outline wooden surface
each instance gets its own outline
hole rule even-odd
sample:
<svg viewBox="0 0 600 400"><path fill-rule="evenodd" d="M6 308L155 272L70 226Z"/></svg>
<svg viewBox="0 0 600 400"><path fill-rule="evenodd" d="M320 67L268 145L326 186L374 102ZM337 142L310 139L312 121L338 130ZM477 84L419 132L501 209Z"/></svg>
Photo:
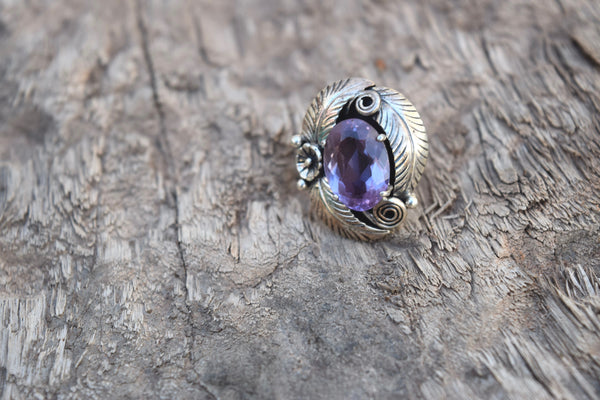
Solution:
<svg viewBox="0 0 600 400"><path fill-rule="evenodd" d="M0 11L0 399L69 398L329 399L466 398L586 399L600 397L600 7L596 0L417 1L235 1L1 1ZM312 97L327 83L348 76L361 76L404 92L419 109L430 135L430 160L417 193L421 204L398 235L372 245L337 237L320 222L310 218L308 196L295 190L296 176L290 142Z"/></svg>

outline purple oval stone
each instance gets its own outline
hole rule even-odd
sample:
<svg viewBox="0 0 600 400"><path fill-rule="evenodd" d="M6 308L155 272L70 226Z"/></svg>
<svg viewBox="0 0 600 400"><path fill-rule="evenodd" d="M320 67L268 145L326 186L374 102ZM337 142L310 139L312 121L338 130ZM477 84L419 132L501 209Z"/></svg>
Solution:
<svg viewBox="0 0 600 400"><path fill-rule="evenodd" d="M390 165L388 153L384 143L377 141L378 132L372 125L361 119L346 119L334 126L329 133L324 149L324 171L333 192L338 196L340 201L352 210L361 211L369 210L382 200L380 192L387 190L390 178Z"/></svg>

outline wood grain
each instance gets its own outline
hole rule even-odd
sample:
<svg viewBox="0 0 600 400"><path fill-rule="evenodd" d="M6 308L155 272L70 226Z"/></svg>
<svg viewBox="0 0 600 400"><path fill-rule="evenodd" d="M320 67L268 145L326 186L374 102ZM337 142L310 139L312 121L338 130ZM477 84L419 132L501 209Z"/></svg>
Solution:
<svg viewBox="0 0 600 400"><path fill-rule="evenodd" d="M0 0L0 398L199 398L210 399L487 398L600 398L600 6L594 0L493 0L339 2L319 1L90 1L80 0L11 2ZM372 245L339 237L310 215L308 195L296 191L291 135L298 133L305 109L322 86L348 76L361 76L401 91L416 105L428 130L431 156L417 192L420 204L397 235Z"/></svg>

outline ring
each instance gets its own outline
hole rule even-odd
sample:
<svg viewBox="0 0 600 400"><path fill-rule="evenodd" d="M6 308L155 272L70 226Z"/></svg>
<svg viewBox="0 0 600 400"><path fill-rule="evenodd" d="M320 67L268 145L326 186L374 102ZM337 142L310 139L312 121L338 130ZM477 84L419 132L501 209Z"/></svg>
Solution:
<svg viewBox="0 0 600 400"><path fill-rule="evenodd" d="M382 238L399 227L405 218L407 209L417 207L415 188L423 173L428 155L428 141L424 125L413 104L397 91L383 87L378 87L371 81L360 78L350 78L335 82L321 90L309 107L305 115L301 133L292 137L292 143L296 148L296 167L300 178L297 183L298 189L308 189L317 214L336 232L357 240L374 240Z"/></svg>

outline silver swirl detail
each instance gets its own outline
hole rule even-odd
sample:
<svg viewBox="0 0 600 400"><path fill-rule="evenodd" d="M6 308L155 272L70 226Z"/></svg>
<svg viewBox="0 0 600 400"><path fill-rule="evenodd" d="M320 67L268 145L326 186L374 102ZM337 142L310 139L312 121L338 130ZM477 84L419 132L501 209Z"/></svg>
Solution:
<svg viewBox="0 0 600 400"><path fill-rule="evenodd" d="M358 113L364 116L369 116L374 114L379 111L381 100L380 95L374 90L365 90L357 95L355 103L355 106Z"/></svg>
<svg viewBox="0 0 600 400"><path fill-rule="evenodd" d="M399 226L404 220L406 213L406 207L403 201L396 198L391 198L387 199L384 199L373 208L372 213L374 223L381 228L386 229L393 229Z"/></svg>

